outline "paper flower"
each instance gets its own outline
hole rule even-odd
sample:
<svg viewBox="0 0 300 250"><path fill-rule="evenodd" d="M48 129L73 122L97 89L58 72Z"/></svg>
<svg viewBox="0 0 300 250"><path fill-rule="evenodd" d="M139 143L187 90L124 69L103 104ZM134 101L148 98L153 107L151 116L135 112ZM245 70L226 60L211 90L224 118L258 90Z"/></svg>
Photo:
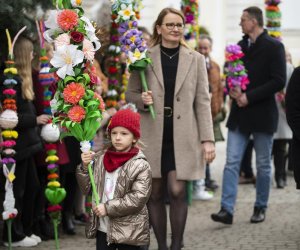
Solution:
<svg viewBox="0 0 300 250"><path fill-rule="evenodd" d="M57 212L62 210L62 207L59 205L51 205L53 206L48 206L47 209L48 212Z"/></svg>
<svg viewBox="0 0 300 250"><path fill-rule="evenodd" d="M53 163L58 161L60 159L55 155L49 155L51 156L47 156L47 159L46 157L45 162L49 162Z"/></svg>
<svg viewBox="0 0 300 250"><path fill-rule="evenodd" d="M80 106L77 105L73 107L69 110L68 114L68 118L69 117L71 121L80 123L85 117L85 113L86 115L85 109Z"/></svg>
<svg viewBox="0 0 300 250"><path fill-rule="evenodd" d="M0 143L0 147L4 147L9 148L14 147L16 144L16 142L12 140L8 140L4 141Z"/></svg>
<svg viewBox="0 0 300 250"><path fill-rule="evenodd" d="M130 4L122 3L120 7L122 8L118 11L118 15L119 15L116 21L119 22L117 21L123 20L121 21L126 21L130 19L131 17L135 17L135 13L132 9L132 5Z"/></svg>
<svg viewBox="0 0 300 250"><path fill-rule="evenodd" d="M247 86L249 83L248 74L247 76L246 70L241 59L244 55L239 45L233 44L235 45L230 45L226 46L226 53L225 55L227 63L228 64L226 68L227 72L227 84L229 88L234 88L232 87L239 86L242 90L246 90Z"/></svg>
<svg viewBox="0 0 300 250"><path fill-rule="evenodd" d="M72 7L77 7L81 6L82 2L82 0L71 0Z"/></svg>
<svg viewBox="0 0 300 250"><path fill-rule="evenodd" d="M63 97L65 101L65 102L73 104L77 104L84 95L85 93L85 89L82 85L78 83L73 82L69 84L65 87L65 88L63 92Z"/></svg>
<svg viewBox="0 0 300 250"><path fill-rule="evenodd" d="M68 45L70 45L70 36L68 34L64 33L60 35L54 40L56 41L54 41L56 48L57 48L61 46Z"/></svg>
<svg viewBox="0 0 300 250"><path fill-rule="evenodd" d="M78 23L78 16L76 12L72 10L67 9L60 12L57 17L57 22L60 28L62 28L64 31L68 31L74 28Z"/></svg>
<svg viewBox="0 0 300 250"><path fill-rule="evenodd" d="M92 42L86 39L84 39L83 42L83 48L82 50L86 59L92 62L94 58L95 52L94 46L93 46Z"/></svg>
<svg viewBox="0 0 300 250"><path fill-rule="evenodd" d="M72 45L65 45L58 47L56 51L54 51L54 55L50 62L54 67L59 68L56 73L61 78L65 78L67 74L68 75L71 76L75 76L74 70L73 67L83 62L84 57L84 53L80 50L78 50L78 46Z"/></svg>
<svg viewBox="0 0 300 250"><path fill-rule="evenodd" d="M2 133L1 133L4 138L12 138L17 139L18 137L18 132L13 130L4 130L6 131L2 131Z"/></svg>

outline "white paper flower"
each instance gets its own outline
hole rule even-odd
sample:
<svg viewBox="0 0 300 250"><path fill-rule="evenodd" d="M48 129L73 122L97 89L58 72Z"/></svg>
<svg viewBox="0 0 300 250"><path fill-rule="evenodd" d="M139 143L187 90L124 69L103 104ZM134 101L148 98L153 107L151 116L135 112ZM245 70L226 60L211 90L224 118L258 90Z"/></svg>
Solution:
<svg viewBox="0 0 300 250"><path fill-rule="evenodd" d="M83 62L84 57L84 53L80 50L77 49L77 46L73 45L66 45L58 47L56 51L54 51L54 55L50 62L55 68L59 68L56 73L59 77L63 79L66 75L75 76L74 72L73 67L82 62Z"/></svg>
<svg viewBox="0 0 300 250"><path fill-rule="evenodd" d="M84 16L83 15L80 19L85 22L85 28L87 35L88 39L93 43L95 44L95 51L99 49L101 46L101 42L100 44L99 40L95 34L95 29L94 27L88 18Z"/></svg>
<svg viewBox="0 0 300 250"><path fill-rule="evenodd" d="M138 49L135 49L134 53L130 51L128 52L129 62L130 64L135 62L136 61L141 59L146 58L146 54L145 51L141 53Z"/></svg>
<svg viewBox="0 0 300 250"><path fill-rule="evenodd" d="M118 15L119 15L117 19L118 19L122 18L124 21L128 20L133 16L135 16L135 12L132 9L132 5L121 4L121 9L118 13Z"/></svg>
<svg viewBox="0 0 300 250"><path fill-rule="evenodd" d="M112 96L117 96L118 94L116 90L115 89L111 89L113 90L109 90L107 93L107 96L114 97Z"/></svg>
<svg viewBox="0 0 300 250"><path fill-rule="evenodd" d="M50 102L51 112L53 116L57 111L57 99L54 97Z"/></svg>
<svg viewBox="0 0 300 250"><path fill-rule="evenodd" d="M64 33L60 35L54 40L56 41L54 41L56 49L60 46L66 45L70 45L70 36L66 33Z"/></svg>
<svg viewBox="0 0 300 250"><path fill-rule="evenodd" d="M48 18L45 22L45 26L49 29L45 31L43 35L44 38L49 42L53 42L53 38L51 38L55 35L62 33L64 31L58 26L57 19L57 15L62 11L55 10L51 10L50 9Z"/></svg>
<svg viewBox="0 0 300 250"><path fill-rule="evenodd" d="M86 59L92 62L94 58L95 52L94 46L93 46L92 42L87 39L84 39L83 42L83 50L82 48L85 57Z"/></svg>
<svg viewBox="0 0 300 250"><path fill-rule="evenodd" d="M50 143L54 143L54 142L58 141L60 135L60 131L57 125L53 124L44 124L41 130L41 136L44 140L45 141Z"/></svg>
<svg viewBox="0 0 300 250"><path fill-rule="evenodd" d="M80 146L81 151L85 153L90 151L91 147L91 145L89 141L81 141L80 144L81 148Z"/></svg>

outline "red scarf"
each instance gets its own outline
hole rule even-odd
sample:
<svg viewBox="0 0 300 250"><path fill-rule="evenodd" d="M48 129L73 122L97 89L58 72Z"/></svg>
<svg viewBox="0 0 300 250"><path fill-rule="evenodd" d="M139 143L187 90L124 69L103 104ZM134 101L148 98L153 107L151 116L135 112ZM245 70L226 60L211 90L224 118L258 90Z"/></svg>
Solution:
<svg viewBox="0 0 300 250"><path fill-rule="evenodd" d="M112 151L112 149L111 148L107 150L104 156L103 160L104 166L107 172L112 172L118 168L122 166L129 160L133 157L138 154L139 150L138 148L134 147L133 147L127 152L120 152Z"/></svg>

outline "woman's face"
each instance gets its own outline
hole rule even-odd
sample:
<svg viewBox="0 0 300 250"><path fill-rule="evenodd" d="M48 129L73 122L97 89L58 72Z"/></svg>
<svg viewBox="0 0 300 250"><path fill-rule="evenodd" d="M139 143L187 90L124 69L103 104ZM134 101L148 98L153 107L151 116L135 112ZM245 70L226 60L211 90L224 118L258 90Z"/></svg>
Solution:
<svg viewBox="0 0 300 250"><path fill-rule="evenodd" d="M172 13L168 13L164 18L162 23L161 25L157 25L156 27L158 34L160 34L162 38L162 45L166 47L177 45L178 46L180 41L182 38L183 34L184 24L182 19L179 15Z"/></svg>

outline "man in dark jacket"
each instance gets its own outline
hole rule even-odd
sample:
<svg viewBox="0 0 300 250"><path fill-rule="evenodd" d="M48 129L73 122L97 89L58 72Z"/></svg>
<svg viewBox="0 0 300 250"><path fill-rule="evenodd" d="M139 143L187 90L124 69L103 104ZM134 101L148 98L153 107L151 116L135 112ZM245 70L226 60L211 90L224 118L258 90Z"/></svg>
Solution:
<svg viewBox="0 0 300 250"><path fill-rule="evenodd" d="M245 35L239 43L245 55L242 59L247 70L250 83L244 92L238 87L230 90L230 95L232 99L232 106L227 125L228 129L227 156L223 176L223 182L221 206L221 210L217 213L211 215L212 220L227 224L232 224L233 218L234 206L236 201L240 163L246 147L248 143L250 135L253 135L254 146L256 153L257 170L256 191L256 200L254 206L254 212L250 220L252 224L264 221L269 195L271 180L271 155L273 139L273 133L277 130L278 116L278 112L275 101L275 93L283 88L286 80L286 71L285 54L283 45L278 41L269 36L267 32L263 28L263 15L261 10L256 7L249 7L243 11L240 24Z"/></svg>
<svg viewBox="0 0 300 250"><path fill-rule="evenodd" d="M297 67L294 71L289 82L286 94L286 111L287 119L288 123L292 130L293 134L292 144L291 149L292 149L291 156L291 163L293 167L294 171L294 177L297 185L297 189L300 189L300 67Z"/></svg>

